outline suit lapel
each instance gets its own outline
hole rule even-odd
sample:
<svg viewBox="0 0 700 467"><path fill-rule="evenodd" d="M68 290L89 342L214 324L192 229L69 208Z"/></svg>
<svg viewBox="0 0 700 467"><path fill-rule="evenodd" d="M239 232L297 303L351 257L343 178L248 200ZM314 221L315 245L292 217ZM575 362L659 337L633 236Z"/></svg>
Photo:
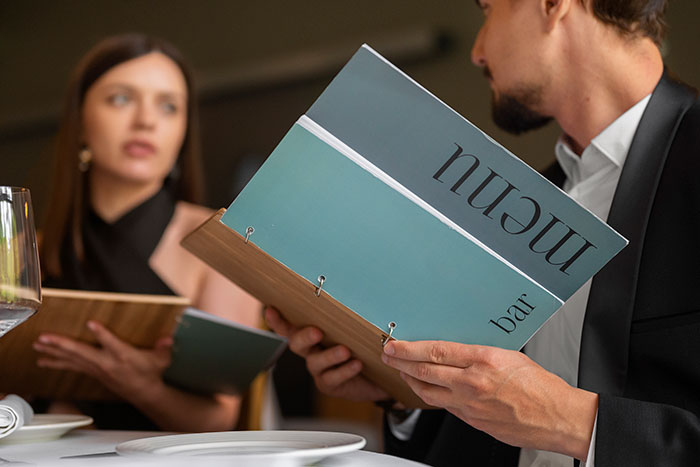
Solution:
<svg viewBox="0 0 700 467"><path fill-rule="evenodd" d="M641 120L630 148L613 201L607 223L629 240L629 244L594 277L588 302L583 328L579 366L579 387L597 392L619 395L623 393L627 374L629 336L645 233L657 188L670 147L681 119L684 114L694 101L694 95L681 84L672 81L664 74L653 94Z"/></svg>

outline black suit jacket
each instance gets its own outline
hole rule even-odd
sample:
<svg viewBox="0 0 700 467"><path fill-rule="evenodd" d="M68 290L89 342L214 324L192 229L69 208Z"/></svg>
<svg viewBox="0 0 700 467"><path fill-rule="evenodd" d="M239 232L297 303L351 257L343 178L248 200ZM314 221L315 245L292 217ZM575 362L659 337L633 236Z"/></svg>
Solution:
<svg viewBox="0 0 700 467"><path fill-rule="evenodd" d="M608 223L629 240L630 244L594 277L583 327L579 372L579 386L600 394L596 443L596 467L700 465L700 264L700 103L692 90L664 75L653 93L632 142L611 207ZM501 443L442 411L426 411L421 417L410 441L402 443L385 430L387 452L436 465L517 466L519 450ZM546 173L556 184L565 178L557 165Z"/></svg>

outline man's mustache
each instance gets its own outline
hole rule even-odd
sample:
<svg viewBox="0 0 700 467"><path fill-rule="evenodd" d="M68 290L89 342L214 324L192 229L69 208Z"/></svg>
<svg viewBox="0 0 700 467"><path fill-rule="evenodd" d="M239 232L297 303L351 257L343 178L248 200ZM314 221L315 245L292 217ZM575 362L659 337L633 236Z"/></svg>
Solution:
<svg viewBox="0 0 700 467"><path fill-rule="evenodd" d="M491 73L490 70L486 65L483 69L483 72L484 76L490 80L494 79Z"/></svg>

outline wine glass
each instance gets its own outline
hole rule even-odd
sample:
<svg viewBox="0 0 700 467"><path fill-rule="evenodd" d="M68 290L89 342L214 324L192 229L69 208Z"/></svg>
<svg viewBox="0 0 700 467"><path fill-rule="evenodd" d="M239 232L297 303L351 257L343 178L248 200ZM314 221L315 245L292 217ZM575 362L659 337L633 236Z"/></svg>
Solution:
<svg viewBox="0 0 700 467"><path fill-rule="evenodd" d="M36 238L30 194L29 189L7 186L0 186L0 337L33 315L41 305L41 294L40 271Z"/></svg>

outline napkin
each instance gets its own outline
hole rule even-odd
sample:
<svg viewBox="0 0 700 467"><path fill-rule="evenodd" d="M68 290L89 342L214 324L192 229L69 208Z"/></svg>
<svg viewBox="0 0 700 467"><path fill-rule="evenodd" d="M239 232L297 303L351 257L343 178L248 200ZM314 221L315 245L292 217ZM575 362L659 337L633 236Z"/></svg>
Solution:
<svg viewBox="0 0 700 467"><path fill-rule="evenodd" d="M8 436L33 418L33 411L30 405L23 399L17 395L11 394L0 400L0 438Z"/></svg>

